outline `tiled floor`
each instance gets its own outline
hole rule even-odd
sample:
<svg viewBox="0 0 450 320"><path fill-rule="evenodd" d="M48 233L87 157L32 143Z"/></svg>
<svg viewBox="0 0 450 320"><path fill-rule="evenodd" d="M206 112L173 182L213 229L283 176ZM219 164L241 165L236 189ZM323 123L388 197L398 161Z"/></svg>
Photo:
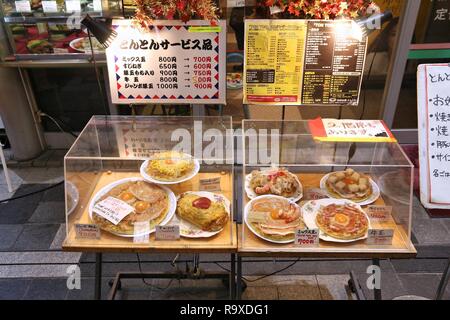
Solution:
<svg viewBox="0 0 450 320"><path fill-rule="evenodd" d="M64 195L63 184L47 191L19 200L0 204L0 299L92 299L94 295L94 258L93 254L61 253L61 244L65 236ZM383 298L388 299L403 295L412 294L433 298L442 272L446 264L446 257L450 255L450 219L430 219L416 199L414 210L413 233L420 259L382 261L382 276ZM347 260L321 261L306 259L280 274L259 281L247 283L248 287L243 294L243 299L356 299L347 286L349 271L354 270L363 285L367 279L366 268L371 264L370 260ZM169 284L169 280L149 280L149 286L139 279L125 280L117 299L227 299L227 289L220 280L174 280ZM59 160L49 156L32 163L36 167L16 166L10 170L15 190L13 194L7 191L3 175L0 170L0 200L45 188L63 180L63 172ZM104 256L102 289L104 299L109 288L108 283L118 271L138 271L136 254L110 254ZM260 260L245 260L243 270L247 280L254 280L256 276L266 274L285 267L291 261L270 259ZM144 271L174 271L169 262L174 255L141 255ZM78 263L81 268L81 290L67 290L67 267ZM202 268L211 271L221 271L219 267L211 262L217 260L227 268L228 255L202 255ZM180 261L190 260L192 255L180 255ZM365 289L366 296L371 297L373 293ZM450 300L450 287L445 297ZM184 269L184 263L179 263L180 269ZM43 168L36 165L48 166Z"/></svg>

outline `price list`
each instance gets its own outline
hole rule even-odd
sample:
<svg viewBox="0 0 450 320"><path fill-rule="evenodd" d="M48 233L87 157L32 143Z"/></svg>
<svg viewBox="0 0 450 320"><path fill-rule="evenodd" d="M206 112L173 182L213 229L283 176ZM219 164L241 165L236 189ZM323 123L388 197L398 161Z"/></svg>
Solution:
<svg viewBox="0 0 450 320"><path fill-rule="evenodd" d="M350 31L352 27L351 22L335 21L308 21L307 39L305 50L305 64L303 76L302 103L308 105L357 105L362 78L365 59L366 43L365 39L361 41L355 38Z"/></svg>
<svg viewBox="0 0 450 320"><path fill-rule="evenodd" d="M114 103L122 104L137 103L212 103L216 104L225 102L225 86L222 82L225 65L224 61L225 55L221 46L223 35L220 27L196 29L192 31L192 26L184 25L153 25L146 31L139 30L128 21L118 22L119 37L107 51L108 66L111 84L111 96Z"/></svg>

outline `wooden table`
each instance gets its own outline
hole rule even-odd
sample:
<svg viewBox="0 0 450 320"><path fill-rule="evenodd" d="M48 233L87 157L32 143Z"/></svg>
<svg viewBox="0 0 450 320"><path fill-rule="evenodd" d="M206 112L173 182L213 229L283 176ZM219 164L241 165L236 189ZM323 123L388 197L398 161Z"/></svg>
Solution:
<svg viewBox="0 0 450 320"><path fill-rule="evenodd" d="M139 172L105 172L95 174L87 173L66 174L66 179L76 185L80 193L80 200L76 209L68 218L67 229L67 236L62 246L64 251L87 252L96 252L96 298L101 297L101 275L102 253L192 253L196 254L205 253L229 253L231 257L231 276L234 280L235 260L235 254L237 250L237 238L236 225L233 221L233 213L223 231L211 238L194 239L182 238L177 241L156 241L153 234L147 243L135 243L132 238L126 238L114 235L102 230L100 239L76 239L75 224L91 224L92 222L89 217L88 208L92 199L100 189L111 183L124 178L140 177ZM218 172L220 173L200 173L190 181L168 186L176 195L193 190L199 190L199 179L221 177L221 192L216 192L225 195L233 204L233 182L231 173ZM230 293L234 294L234 281L230 281Z"/></svg>

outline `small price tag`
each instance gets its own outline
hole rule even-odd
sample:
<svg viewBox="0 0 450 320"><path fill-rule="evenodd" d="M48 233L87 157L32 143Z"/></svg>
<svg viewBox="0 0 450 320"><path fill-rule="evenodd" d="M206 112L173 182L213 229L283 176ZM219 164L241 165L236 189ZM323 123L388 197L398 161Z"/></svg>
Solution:
<svg viewBox="0 0 450 320"><path fill-rule="evenodd" d="M303 230L296 230L295 236L295 240L294 244L297 246L302 247L317 247L319 244L319 229L307 229Z"/></svg>
<svg viewBox="0 0 450 320"><path fill-rule="evenodd" d="M149 241L150 222L148 221L140 221L134 223L134 231L135 237L133 238L133 242L136 243L148 243Z"/></svg>
<svg viewBox="0 0 450 320"><path fill-rule="evenodd" d="M58 12L57 2L55 1L42 1L42 6L44 13L53 13Z"/></svg>
<svg viewBox="0 0 450 320"><path fill-rule="evenodd" d="M134 208L125 202L118 199L111 197L109 197L104 200L98 203L94 206L93 211L109 221L115 225L119 223L128 215L134 211Z"/></svg>
<svg viewBox="0 0 450 320"><path fill-rule="evenodd" d="M328 194L323 190L319 188L312 188L310 189L306 189L304 193L303 200L307 201L310 200L317 200L329 198Z"/></svg>
<svg viewBox="0 0 450 320"><path fill-rule="evenodd" d="M393 238L394 234L394 230L392 229L369 229L368 234L367 242L365 242L369 245L392 245Z"/></svg>
<svg viewBox="0 0 450 320"><path fill-rule="evenodd" d="M391 218L392 210L392 206L379 206L371 205L367 207L366 211L370 219L370 220L380 222L386 222L390 220Z"/></svg>
<svg viewBox="0 0 450 320"><path fill-rule="evenodd" d="M81 1L79 0L67 0L65 1L66 7L66 12L80 12L81 10Z"/></svg>
<svg viewBox="0 0 450 320"><path fill-rule="evenodd" d="M231 8L234 7L245 7L245 0L227 0L227 7Z"/></svg>
<svg viewBox="0 0 450 320"><path fill-rule="evenodd" d="M100 0L94 0L93 3L93 10L97 12L97 11L100 12L102 11L102 1Z"/></svg>
<svg viewBox="0 0 450 320"><path fill-rule="evenodd" d="M199 184L200 182L199 190L202 191L215 192L219 192L221 191L221 187L220 183L221 181L221 177L218 177L216 178L200 179Z"/></svg>
<svg viewBox="0 0 450 320"><path fill-rule="evenodd" d="M65 54L69 53L69 50L66 48L53 48L54 53L57 54Z"/></svg>
<svg viewBox="0 0 450 320"><path fill-rule="evenodd" d="M19 1L15 1L15 4L16 12L21 12L28 13L32 12L31 8L31 4L29 0L21 0Z"/></svg>
<svg viewBox="0 0 450 320"><path fill-rule="evenodd" d="M163 226L159 225L160 226L156 226L155 235L155 239L158 240L179 240L180 238L180 229L179 225L167 225Z"/></svg>
<svg viewBox="0 0 450 320"><path fill-rule="evenodd" d="M75 228L76 238L79 239L100 239L100 230L98 226L94 224L75 224Z"/></svg>

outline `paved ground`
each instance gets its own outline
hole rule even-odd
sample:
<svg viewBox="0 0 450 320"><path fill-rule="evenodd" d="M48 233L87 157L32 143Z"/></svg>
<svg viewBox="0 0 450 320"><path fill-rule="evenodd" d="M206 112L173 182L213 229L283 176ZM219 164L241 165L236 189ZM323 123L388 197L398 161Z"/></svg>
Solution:
<svg viewBox="0 0 450 320"><path fill-rule="evenodd" d="M63 253L60 248L65 235L64 198L63 185L21 200L0 204L0 299L92 299L94 288L94 258L93 254ZM347 286L348 274L353 269L363 285L368 277L366 270L372 261L364 260L303 260L280 274L257 281L258 276L268 274L289 265L292 261L267 259L263 260L246 260L243 267L248 286L243 295L243 299L354 299ZM417 259L405 260L388 260L382 262L382 276L383 298L388 299L404 295L418 295L433 299L443 270L450 255L450 219L430 219L417 200L414 207L413 240L419 252ZM145 285L142 280L126 280L117 299L227 299L227 289L220 280L179 280L149 280ZM62 159L63 151L53 151L31 162L14 163L11 172L14 188L13 194L8 192L3 174L0 170L0 200L42 189L63 180ZM107 283L119 271L138 271L137 257L133 254L112 254L104 256L103 298L109 288ZM174 257L170 255L140 255L143 271L174 271L175 267L169 263ZM202 255L202 268L206 270L221 271L221 267L229 268L229 257L225 255ZM67 290L67 267L77 263L81 269L81 290ZM192 257L183 254L175 266L182 270ZM450 287L448 287L445 298L450 300ZM366 294L370 299L372 292L364 288ZM220 268L214 261L219 261Z"/></svg>

